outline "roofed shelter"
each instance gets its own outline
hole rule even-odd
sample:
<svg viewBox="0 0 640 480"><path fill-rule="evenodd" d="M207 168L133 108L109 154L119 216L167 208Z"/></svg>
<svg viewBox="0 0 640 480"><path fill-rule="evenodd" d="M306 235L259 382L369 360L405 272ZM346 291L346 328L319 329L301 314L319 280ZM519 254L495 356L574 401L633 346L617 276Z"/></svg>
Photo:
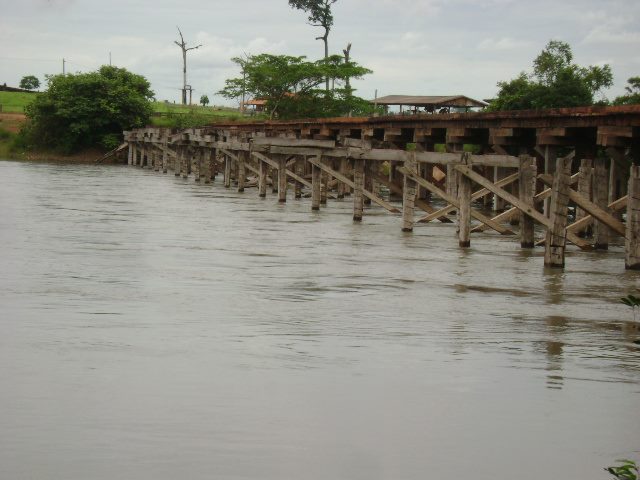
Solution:
<svg viewBox="0 0 640 480"><path fill-rule="evenodd" d="M488 103L462 95L446 96L417 96L395 95L391 95L371 100L369 102L378 105L383 105L386 112L390 106L400 106L400 113L403 113L403 107L411 107L407 110L413 113L419 113L419 109L423 109L427 113L450 113L452 109L459 111L459 110L468 111L475 108L483 108L489 105Z"/></svg>

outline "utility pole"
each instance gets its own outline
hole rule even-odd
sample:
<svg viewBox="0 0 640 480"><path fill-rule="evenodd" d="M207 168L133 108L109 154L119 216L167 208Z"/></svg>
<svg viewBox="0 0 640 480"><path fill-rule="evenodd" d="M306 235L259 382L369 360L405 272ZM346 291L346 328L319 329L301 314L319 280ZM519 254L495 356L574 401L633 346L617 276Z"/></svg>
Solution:
<svg viewBox="0 0 640 480"><path fill-rule="evenodd" d="M63 57L62 62L62 74L65 75L65 60Z"/></svg>
<svg viewBox="0 0 640 480"><path fill-rule="evenodd" d="M187 83L186 64L186 55L188 51L196 49L203 45L198 45L194 47L187 48L185 41L179 27L177 27L181 40L180 42L176 41L173 42L180 47L182 51L183 59L183 79L182 100L182 104L185 105L187 104L187 91L188 87Z"/></svg>
<svg viewBox="0 0 640 480"><path fill-rule="evenodd" d="M112 66L112 59L111 52L109 52L109 66Z"/></svg>

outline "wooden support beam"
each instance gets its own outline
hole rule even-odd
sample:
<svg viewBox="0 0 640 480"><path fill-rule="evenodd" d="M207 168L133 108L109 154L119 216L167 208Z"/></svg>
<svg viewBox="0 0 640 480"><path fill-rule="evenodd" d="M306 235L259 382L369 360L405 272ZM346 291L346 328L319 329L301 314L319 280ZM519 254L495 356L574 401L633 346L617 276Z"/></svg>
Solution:
<svg viewBox="0 0 640 480"><path fill-rule="evenodd" d="M374 174L373 177L374 180L384 185L391 191L392 191L398 195L402 195L402 187L395 183L388 182L388 179L379 174ZM425 201L417 199L416 200L414 205L431 215L437 210L430 205ZM439 216L438 219L443 223L454 223L445 215L443 216Z"/></svg>
<svg viewBox="0 0 640 480"><path fill-rule="evenodd" d="M594 162L592 192L594 204L604 211L607 211L608 201L608 187L609 177L606 166L606 160L603 158L596 158ZM597 220L595 224L593 235L594 245L595 249L604 250L608 250L609 238L609 229L604 222Z"/></svg>
<svg viewBox="0 0 640 480"><path fill-rule="evenodd" d="M534 207L534 197L536 185L536 166L534 158L524 155L520 157L521 164L519 170L519 195L520 199L523 203ZM521 212L520 224L521 228L520 233L522 248L533 248L535 243L534 232L534 222L532 218Z"/></svg>
<svg viewBox="0 0 640 480"><path fill-rule="evenodd" d="M574 190L569 187L567 193L569 199L581 208L585 210L596 219L600 221L619 234L623 236L625 235L625 227L621 222L597 205L583 197ZM548 185L553 183L553 178L548 175L540 175L539 178Z"/></svg>
<svg viewBox="0 0 640 480"><path fill-rule="evenodd" d="M632 165L630 169L630 174L628 186L627 222L625 236L625 269L640 270L640 165Z"/></svg>
<svg viewBox="0 0 640 480"><path fill-rule="evenodd" d="M318 164L315 164L311 162L312 164L312 211L318 211L320 208L321 182L321 175L322 171L318 165L321 161L321 157L318 157Z"/></svg>
<svg viewBox="0 0 640 480"><path fill-rule="evenodd" d="M552 192L550 204L550 209L549 226L546 233L546 240L544 261L545 267L560 268L564 268L565 262L565 250L568 233L566 229L567 223L569 198L571 167L571 160L561 158L556 161L556 170L553 177Z"/></svg>
<svg viewBox="0 0 640 480"><path fill-rule="evenodd" d="M231 186L231 170L232 155L228 155L228 154L223 152L225 156L224 171L224 187L226 188L230 188Z"/></svg>
<svg viewBox="0 0 640 480"><path fill-rule="evenodd" d="M251 155L259 160L264 163L275 169L279 169L279 163L260 153L256 152L251 152ZM286 172L289 177L309 188L312 188L312 184L299 175L287 168Z"/></svg>
<svg viewBox="0 0 640 480"><path fill-rule="evenodd" d="M280 156L278 160L278 199L279 203L286 203L287 185L287 178L286 159L284 156Z"/></svg>
<svg viewBox="0 0 640 480"><path fill-rule="evenodd" d="M247 152L243 151L239 151L237 157L237 192L244 192L246 179L246 162Z"/></svg>
<svg viewBox="0 0 640 480"><path fill-rule="evenodd" d="M473 171L472 169L466 166L456 166L456 169L470 178L477 183L493 192L495 194L503 198L512 205L541 224L548 228L552 225L548 218L536 211L533 207L522 202L515 196L496 186L489 180ZM587 242L572 234L568 234L567 237L571 242L583 249L591 249L591 245Z"/></svg>
<svg viewBox="0 0 640 480"><path fill-rule="evenodd" d="M322 163L316 158L313 159L309 158L308 162L319 167L319 168L343 183L347 184L350 188L355 188L355 182L344 176ZM367 191L362 187L362 194L371 199L375 203L392 213L400 213L400 210L394 207L384 200L378 197L371 192ZM362 174L364 178L364 166L362 165L363 170Z"/></svg>
<svg viewBox="0 0 640 480"><path fill-rule="evenodd" d="M354 199L353 216L353 221L361 221L363 216L364 208L364 160L354 158L353 163L354 180L352 188L354 189L353 201Z"/></svg>
<svg viewBox="0 0 640 480"><path fill-rule="evenodd" d="M424 187L432 193L458 208L460 207L458 199L449 195L433 184L417 176L414 176L414 180L420 185ZM485 224L490 228L504 235L513 235L514 232L493 221L489 218L472 209L470 215L477 220ZM410 171L404 170L402 167L398 170L405 175L412 175Z"/></svg>
<svg viewBox="0 0 640 480"><path fill-rule="evenodd" d="M578 193L587 199L591 199L593 180L593 160L589 158L584 158L580 160L578 187ZM581 208L576 209L576 220L579 220L588 214Z"/></svg>
<svg viewBox="0 0 640 480"><path fill-rule="evenodd" d="M472 186L471 181L466 175L457 175L458 184L457 187L458 200L459 204L458 228L459 247L466 248L470 247L471 214L471 200ZM468 154L463 154L463 159L468 158Z"/></svg>
<svg viewBox="0 0 640 480"><path fill-rule="evenodd" d="M424 216L417 220L417 223L426 223L438 219L440 220L451 212L457 208L453 205L449 205ZM495 183L495 185L501 187L509 184L519 179L518 172L502 179ZM472 201L487 195L487 194L491 193L488 189L484 188L472 193L471 198Z"/></svg>
<svg viewBox="0 0 640 480"><path fill-rule="evenodd" d="M402 231L406 232L410 232L413 230L415 202L416 196L416 183L411 176L405 175L403 181L403 205L402 216L403 220L402 227ZM418 165L416 160L415 151L412 151L404 163L404 169L413 173L414 177L418 175Z"/></svg>
<svg viewBox="0 0 640 480"><path fill-rule="evenodd" d="M259 198L266 198L267 182L267 171L268 167L266 163L259 158L258 159L258 186Z"/></svg>

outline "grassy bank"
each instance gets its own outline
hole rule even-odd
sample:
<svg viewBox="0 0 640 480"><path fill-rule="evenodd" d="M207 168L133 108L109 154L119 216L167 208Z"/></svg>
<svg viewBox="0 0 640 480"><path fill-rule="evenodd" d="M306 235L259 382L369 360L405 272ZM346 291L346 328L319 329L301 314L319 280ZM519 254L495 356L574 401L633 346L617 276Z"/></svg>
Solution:
<svg viewBox="0 0 640 480"><path fill-rule="evenodd" d="M154 113L152 119L152 125L156 127L181 128L187 128L205 125L217 122L240 121L253 121L267 118L263 116L247 116L242 114L239 110L227 107L220 107L216 106L208 107L194 105L188 106L163 102L154 102Z"/></svg>
<svg viewBox="0 0 640 480"><path fill-rule="evenodd" d="M12 92L0 91L0 104L2 107L1 113L23 113L25 107L35 99L38 94L34 93Z"/></svg>

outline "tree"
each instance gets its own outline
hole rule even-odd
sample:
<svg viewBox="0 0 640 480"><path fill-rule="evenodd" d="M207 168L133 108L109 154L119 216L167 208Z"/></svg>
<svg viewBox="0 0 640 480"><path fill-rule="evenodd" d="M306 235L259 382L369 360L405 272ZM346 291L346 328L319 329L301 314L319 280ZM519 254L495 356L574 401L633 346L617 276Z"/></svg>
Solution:
<svg viewBox="0 0 640 480"><path fill-rule="evenodd" d="M613 102L614 105L640 104L640 76L635 76L637 77L632 77L627 80L628 85L625 88L627 94L617 97Z"/></svg>
<svg viewBox="0 0 640 480"><path fill-rule="evenodd" d="M334 21L331 6L338 0L289 0L289 5L293 8L304 11L308 14L308 20L309 24L316 27L320 27L324 29L324 34L316 39L324 41L324 58L329 58L328 37ZM329 91L329 77L326 80L326 90Z"/></svg>
<svg viewBox="0 0 640 480"><path fill-rule="evenodd" d="M343 83L349 78L354 79L360 78L371 71L352 62L345 63L341 56L333 56L315 62L307 61L305 56L297 57L282 55L261 54L242 58L236 57L231 60L242 68L243 77L229 79L225 81L225 87L218 93L226 98L237 99L245 92L257 98L266 100L271 119L276 115L290 117L299 116L305 112L310 116L326 116L335 112L342 103L346 109L344 113L349 111L346 104L355 98L351 88L335 92L319 91L318 88L326 78L334 79L338 84ZM327 110L327 102L333 105Z"/></svg>
<svg viewBox="0 0 640 480"><path fill-rule="evenodd" d="M84 148L101 145L105 148L114 148L120 142L123 130L146 126L153 111L150 101L153 96L149 82L142 76L134 74L122 68L104 66L95 72L49 76L47 90L36 97L34 101L25 108L29 122L25 132L28 142L36 146L58 149L68 153Z"/></svg>
<svg viewBox="0 0 640 480"><path fill-rule="evenodd" d="M207 95L202 95L200 98L200 103L203 105L201 106L205 106L209 104L209 99Z"/></svg>
<svg viewBox="0 0 640 480"><path fill-rule="evenodd" d="M572 63L573 57L570 45L560 41L552 40L538 56L533 60L533 74L523 72L517 77L511 81L498 83L499 91L496 99L491 102L490 109L495 110L507 110L538 109L581 106L594 104L595 96L604 88L610 87L613 83L613 76L609 65L582 67Z"/></svg>
<svg viewBox="0 0 640 480"><path fill-rule="evenodd" d="M34 90L40 87L40 82L37 77L32 75L28 75L23 77L20 82L20 88L28 90Z"/></svg>

